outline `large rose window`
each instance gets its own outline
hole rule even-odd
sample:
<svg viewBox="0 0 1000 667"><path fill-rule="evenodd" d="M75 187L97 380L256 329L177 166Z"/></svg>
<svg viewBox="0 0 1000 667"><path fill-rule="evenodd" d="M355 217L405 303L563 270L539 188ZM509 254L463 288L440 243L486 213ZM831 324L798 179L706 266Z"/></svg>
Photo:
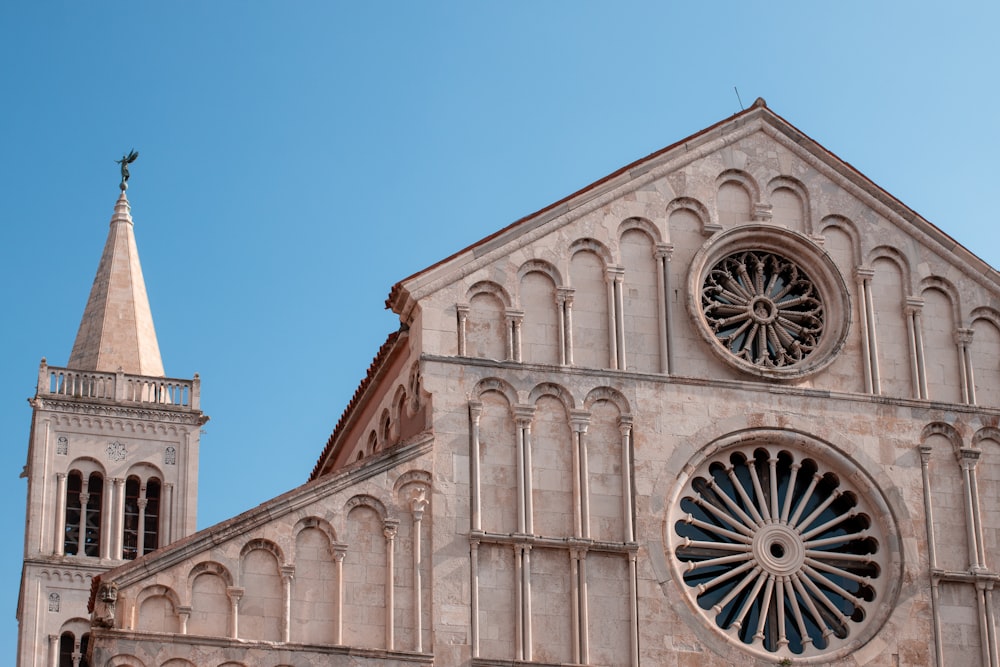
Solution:
<svg viewBox="0 0 1000 667"><path fill-rule="evenodd" d="M802 455L788 447L771 444L756 444L728 449L703 463L683 488L671 519L671 548L683 590L704 617L733 642L759 653L780 656L826 655L850 643L857 644L878 609L884 608L892 574L883 571L888 560L884 516L865 498L866 494L816 457Z"/></svg>

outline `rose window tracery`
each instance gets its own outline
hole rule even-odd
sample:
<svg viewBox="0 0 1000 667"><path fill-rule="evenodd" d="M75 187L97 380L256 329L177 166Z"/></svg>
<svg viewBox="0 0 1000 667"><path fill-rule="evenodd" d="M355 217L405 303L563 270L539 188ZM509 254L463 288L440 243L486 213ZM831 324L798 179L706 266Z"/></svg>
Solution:
<svg viewBox="0 0 1000 667"><path fill-rule="evenodd" d="M861 493L819 460L773 444L757 444L728 450L703 463L684 486L672 518L672 549L686 593L703 615L732 641L770 655L823 655L858 639L886 590L884 536L875 515Z"/></svg>
<svg viewBox="0 0 1000 667"><path fill-rule="evenodd" d="M823 300L815 283L797 264L774 253L760 250L744 250L723 258L706 275L702 289L701 300L703 313L717 341L734 356L757 367L778 368L793 366L802 361L815 350L823 333L824 309Z"/></svg>

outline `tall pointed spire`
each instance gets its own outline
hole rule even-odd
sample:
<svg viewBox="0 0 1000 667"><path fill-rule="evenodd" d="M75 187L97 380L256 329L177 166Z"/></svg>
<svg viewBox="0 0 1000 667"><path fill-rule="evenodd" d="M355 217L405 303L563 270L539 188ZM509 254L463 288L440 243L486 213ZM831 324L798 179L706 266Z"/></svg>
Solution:
<svg viewBox="0 0 1000 667"><path fill-rule="evenodd" d="M129 203L125 194L127 177L124 168L121 190L110 225L110 231L70 357L68 366L75 369L115 372L120 369L129 374L164 377L163 366L138 255Z"/></svg>

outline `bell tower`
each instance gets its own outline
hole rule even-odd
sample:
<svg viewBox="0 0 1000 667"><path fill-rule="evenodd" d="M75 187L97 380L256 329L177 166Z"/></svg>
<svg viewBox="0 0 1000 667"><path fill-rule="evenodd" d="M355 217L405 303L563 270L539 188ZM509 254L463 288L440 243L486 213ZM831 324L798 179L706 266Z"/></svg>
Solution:
<svg viewBox="0 0 1000 667"><path fill-rule="evenodd" d="M24 476L28 479L24 559L17 613L19 625L18 662L19 667L88 667L85 659L90 621L87 605L92 577L127 560L136 559L195 531L200 426L209 419L200 411L198 374L191 380L165 377L137 250L127 190L128 166L138 156L134 151L122 159L121 192L114 209L109 233L67 366L54 367L41 359L35 396L29 400L33 411Z"/></svg>

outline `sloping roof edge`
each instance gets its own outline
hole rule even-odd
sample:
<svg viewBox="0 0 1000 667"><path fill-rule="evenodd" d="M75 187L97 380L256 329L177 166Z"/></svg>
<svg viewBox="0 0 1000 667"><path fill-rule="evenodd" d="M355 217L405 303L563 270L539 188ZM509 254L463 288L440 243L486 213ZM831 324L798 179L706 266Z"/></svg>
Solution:
<svg viewBox="0 0 1000 667"><path fill-rule="evenodd" d="M389 364L395 352L403 347L400 343L408 339L408 330L404 327L399 330L390 334L378 351L369 366L366 376L362 379L334 428L308 479L313 480L319 476L326 464L339 446L341 437L352 421L353 416L363 403L372 384L383 368Z"/></svg>
<svg viewBox="0 0 1000 667"><path fill-rule="evenodd" d="M243 534L262 524L293 512L306 505L401 464L418 458L429 450L433 441L433 434L423 433L406 442L385 450L377 456L357 465L343 468L335 474L312 480L268 500L238 515L198 531L141 557L94 576L92 583L88 610L92 612L96 595L102 581L112 581L124 586L184 561L208 546L220 544L238 535Z"/></svg>

